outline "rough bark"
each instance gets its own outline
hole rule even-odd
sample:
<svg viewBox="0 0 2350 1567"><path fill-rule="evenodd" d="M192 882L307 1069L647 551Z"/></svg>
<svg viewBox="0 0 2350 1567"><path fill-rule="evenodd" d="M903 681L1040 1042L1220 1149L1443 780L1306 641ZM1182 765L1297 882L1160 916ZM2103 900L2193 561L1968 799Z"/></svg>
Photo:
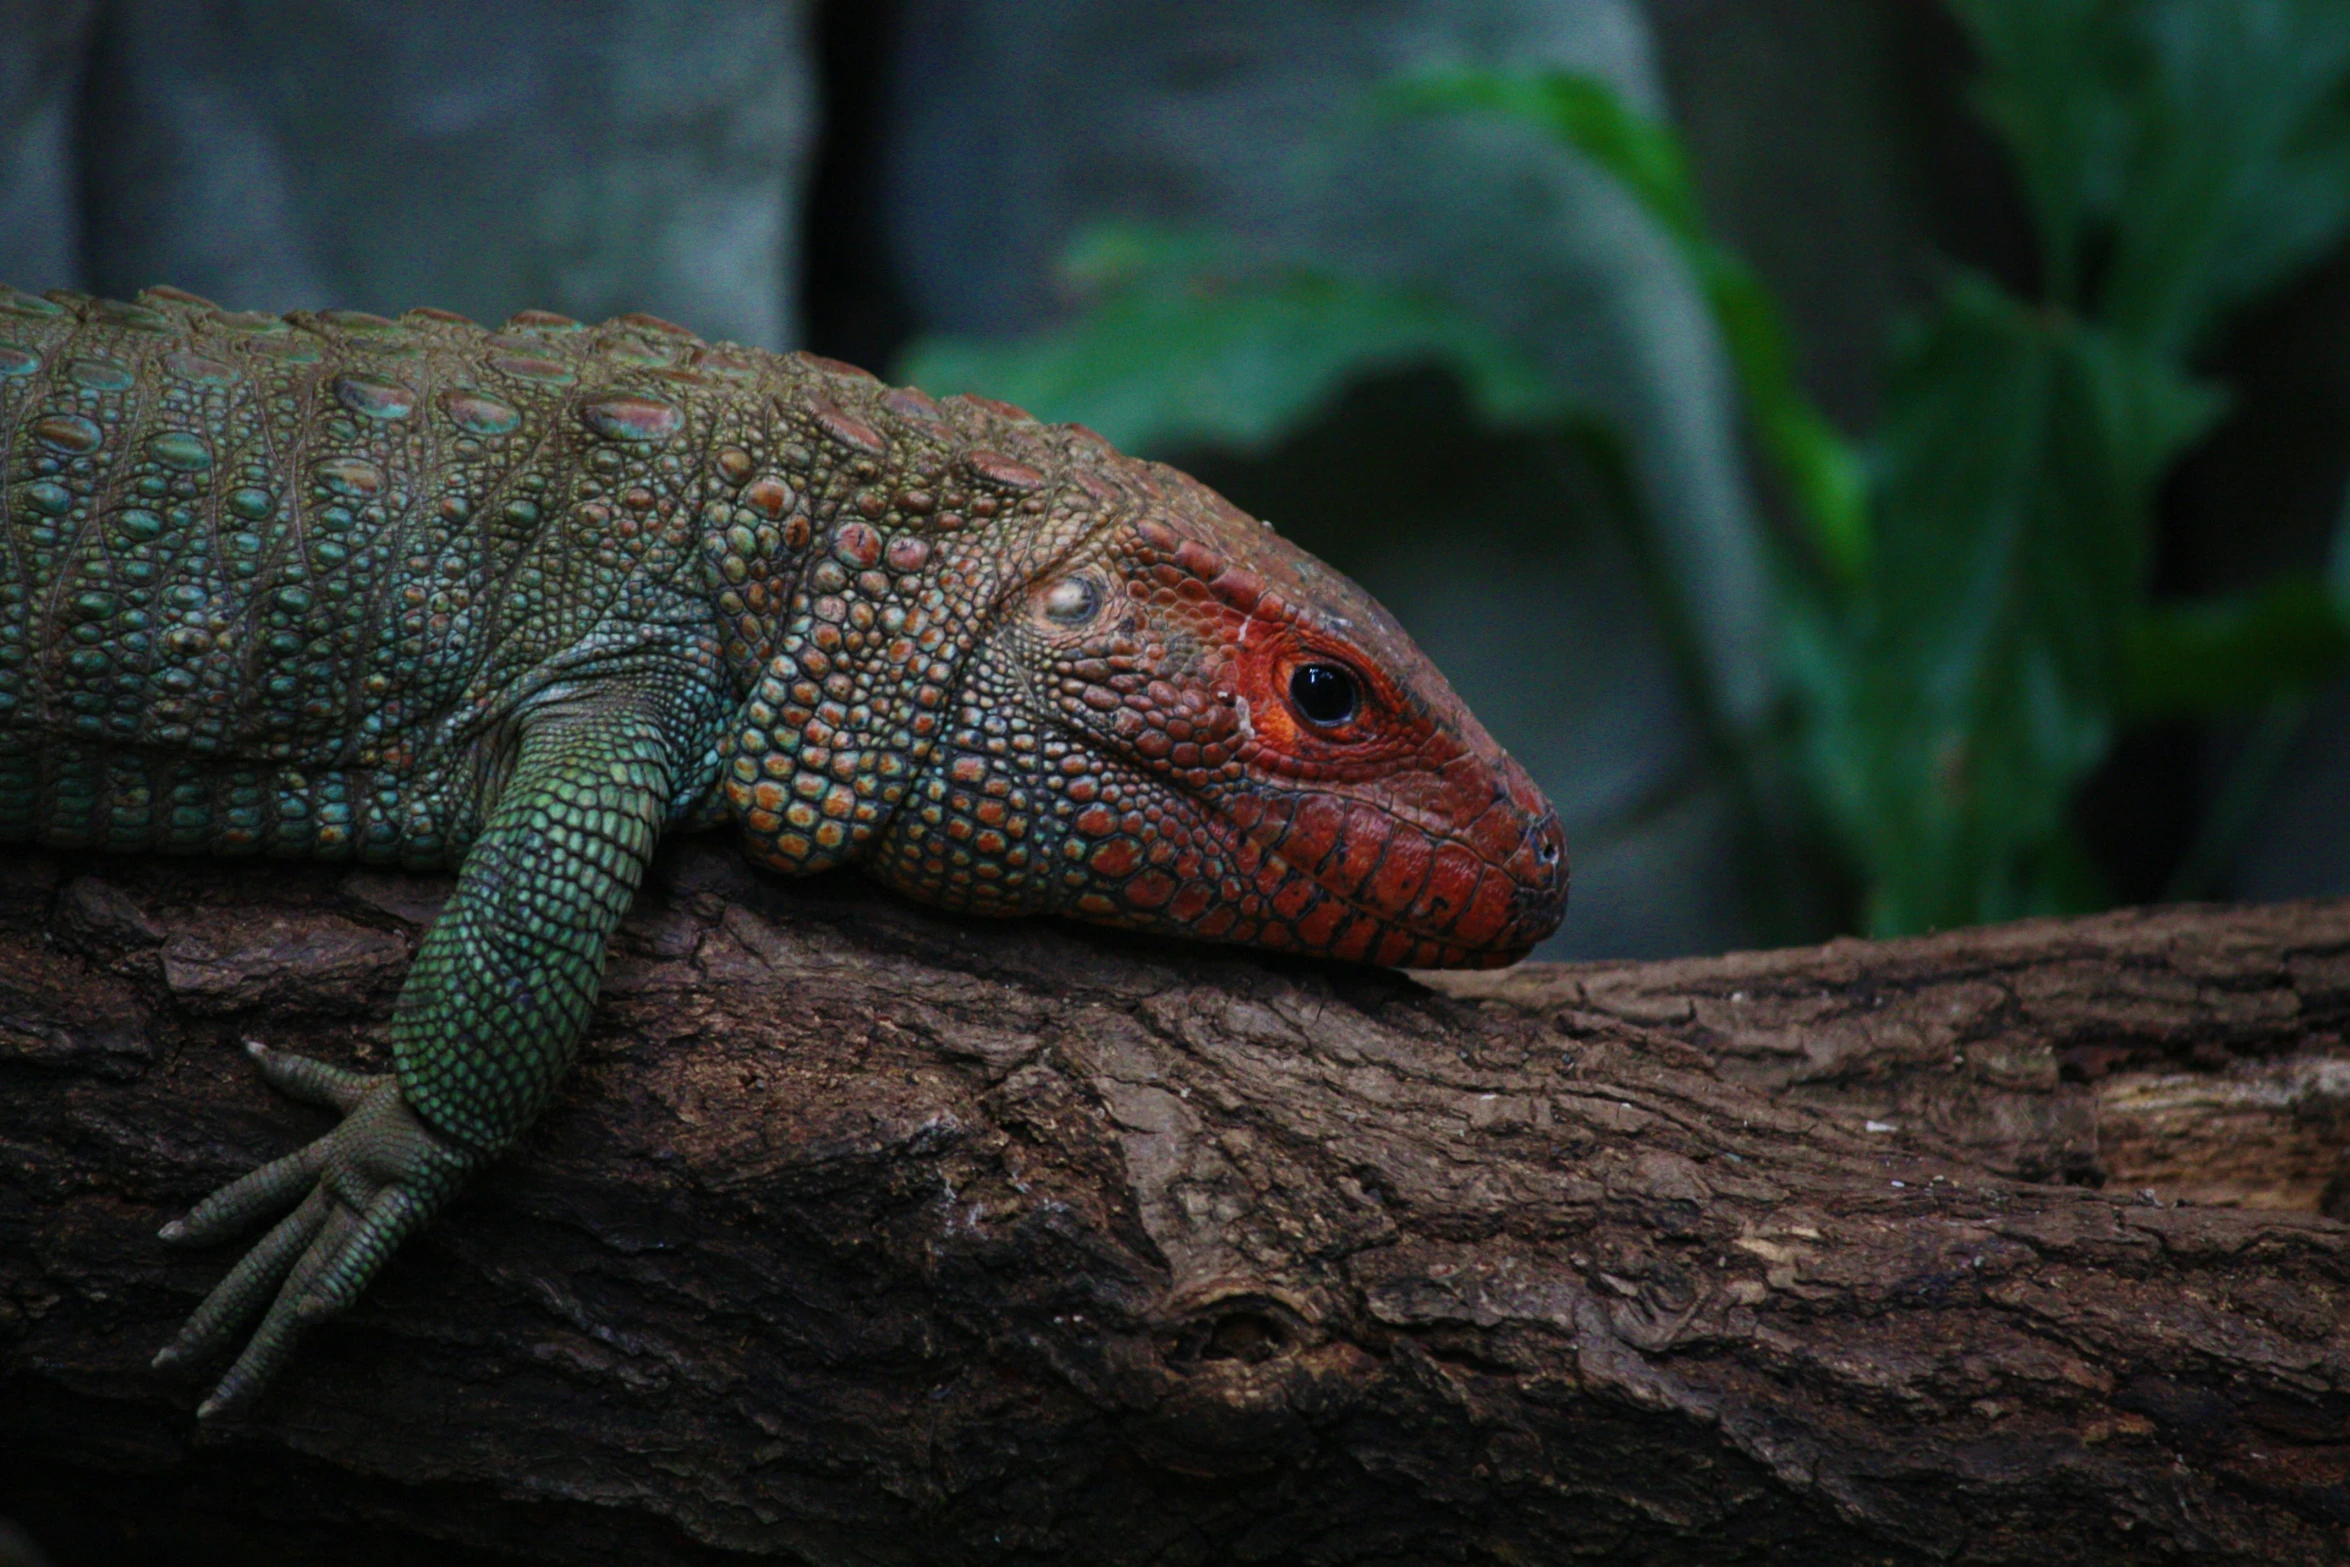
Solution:
<svg viewBox="0 0 2350 1567"><path fill-rule="evenodd" d="M684 844L626 927L581 1067L535 1134L397 1261L349 1319L323 1328L249 1419L198 1432L195 1389L144 1365L233 1254L166 1252L153 1229L210 1186L322 1129L323 1115L270 1097L232 1046L244 1034L347 1061L381 1063L384 1011L440 884L369 872L18 857L0 862L0 1499L66 1567L83 1562L1120 1563L2341 1561L2350 1551L2350 1229L2326 1216L2350 1011L2350 903L2166 912L1659 965L1545 967L1428 982L1037 925L982 926L935 917L847 880L793 886L754 878L717 844Z"/></svg>

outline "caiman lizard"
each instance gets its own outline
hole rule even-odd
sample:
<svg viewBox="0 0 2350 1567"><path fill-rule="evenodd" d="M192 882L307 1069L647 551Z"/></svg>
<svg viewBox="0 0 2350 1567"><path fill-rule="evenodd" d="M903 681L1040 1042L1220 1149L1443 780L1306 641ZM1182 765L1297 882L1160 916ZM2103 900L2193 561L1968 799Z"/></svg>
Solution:
<svg viewBox="0 0 2350 1567"><path fill-rule="evenodd" d="M850 863L916 900L979 915L1059 915L1151 932L1395 966L1497 965L1521 956L1560 923L1569 877L1556 813L1386 612L1354 585L1189 477L982 397L933 398L825 359L714 344L645 314L594 325L527 311L493 332L447 312L252 314L157 288L129 303L1 290L0 838L65 848L336 860L456 873L456 892L424 935L394 1011L390 1074L374 1075L251 1046L269 1083L343 1112L334 1132L219 1189L162 1236L207 1245L284 1212L156 1358L160 1366L240 1353L199 1413L247 1401L287 1359L301 1327L349 1305L398 1245L531 1124L572 1058L597 992L606 944L665 829L725 824L756 863L792 875Z"/></svg>

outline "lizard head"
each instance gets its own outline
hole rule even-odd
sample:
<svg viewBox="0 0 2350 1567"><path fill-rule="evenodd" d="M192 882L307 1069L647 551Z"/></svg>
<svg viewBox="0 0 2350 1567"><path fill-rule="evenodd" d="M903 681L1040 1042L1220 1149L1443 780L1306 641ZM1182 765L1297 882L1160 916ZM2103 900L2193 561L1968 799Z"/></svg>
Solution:
<svg viewBox="0 0 2350 1567"><path fill-rule="evenodd" d="M1522 768L1492 739L1393 618L1354 583L1174 469L1108 456L1067 470L1098 502L1091 527L1042 543L996 597L995 612L963 663L927 763L871 846L868 871L923 901L976 912L1064 914L1099 923L1400 966L1493 966L1516 960L1560 924L1569 873L1557 815Z"/></svg>

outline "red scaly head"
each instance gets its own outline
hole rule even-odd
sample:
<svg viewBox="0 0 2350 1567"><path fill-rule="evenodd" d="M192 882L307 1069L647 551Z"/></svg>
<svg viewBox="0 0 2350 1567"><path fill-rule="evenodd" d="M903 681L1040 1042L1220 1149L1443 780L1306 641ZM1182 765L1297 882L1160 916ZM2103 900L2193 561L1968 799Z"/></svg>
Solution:
<svg viewBox="0 0 2350 1567"><path fill-rule="evenodd" d="M1560 924L1569 876L1557 815L1522 769L1485 731L1395 621L1361 589L1185 475L1071 442L1064 482L1091 498L1099 521L1008 584L961 670L940 741L874 843L867 868L885 882L929 902L984 913L1060 913L1107 924L1392 965L1495 966L1518 959Z"/></svg>

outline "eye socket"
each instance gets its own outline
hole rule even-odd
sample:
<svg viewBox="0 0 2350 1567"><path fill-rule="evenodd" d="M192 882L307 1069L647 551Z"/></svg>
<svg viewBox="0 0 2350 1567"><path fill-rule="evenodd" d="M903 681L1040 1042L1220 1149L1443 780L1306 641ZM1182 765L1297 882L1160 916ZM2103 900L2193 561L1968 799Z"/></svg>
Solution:
<svg viewBox="0 0 2350 1567"><path fill-rule="evenodd" d="M1053 584L1042 598L1041 607L1047 619L1064 626L1081 626L1089 623L1100 613L1103 597L1101 585L1091 574L1080 573L1066 577Z"/></svg>
<svg viewBox="0 0 2350 1567"><path fill-rule="evenodd" d="M1354 717L1359 707L1359 693L1354 675L1342 666L1328 663L1310 663L1298 667L1292 674L1289 688L1291 702L1298 712L1311 723L1322 726L1336 726Z"/></svg>

